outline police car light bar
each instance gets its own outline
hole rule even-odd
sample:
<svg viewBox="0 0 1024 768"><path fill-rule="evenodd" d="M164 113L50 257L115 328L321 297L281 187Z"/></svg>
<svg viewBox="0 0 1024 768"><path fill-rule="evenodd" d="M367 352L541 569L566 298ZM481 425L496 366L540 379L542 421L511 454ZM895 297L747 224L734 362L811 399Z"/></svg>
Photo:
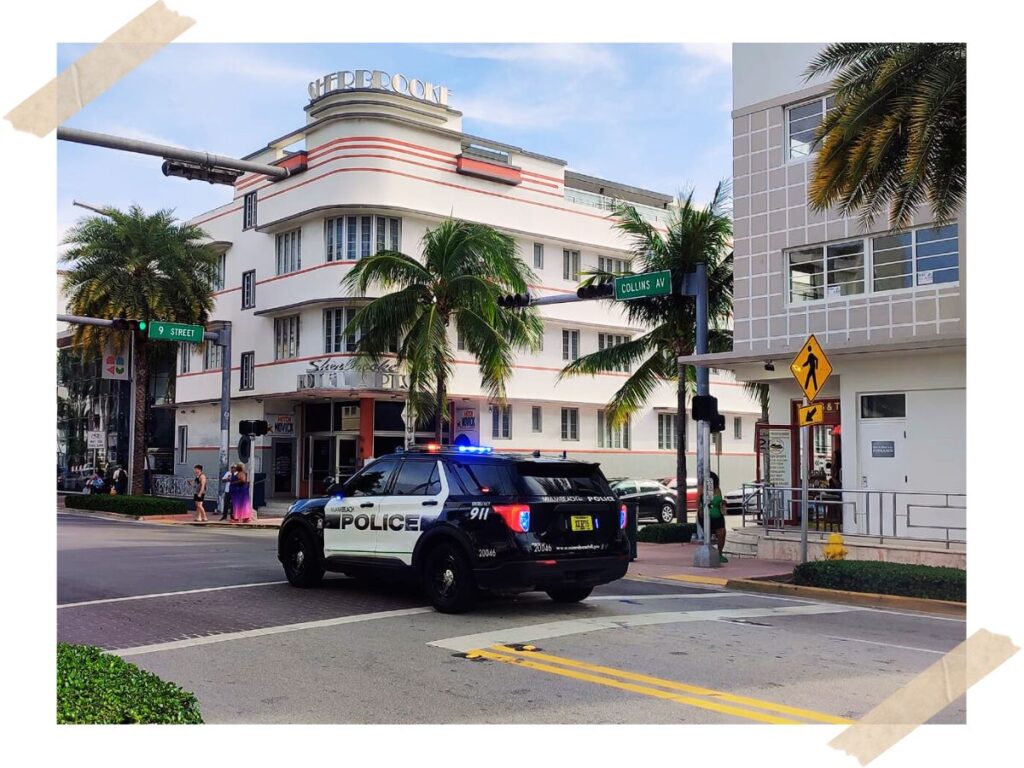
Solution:
<svg viewBox="0 0 1024 768"><path fill-rule="evenodd" d="M458 452L462 453L485 454L489 454L493 452L493 448L490 446L457 445Z"/></svg>

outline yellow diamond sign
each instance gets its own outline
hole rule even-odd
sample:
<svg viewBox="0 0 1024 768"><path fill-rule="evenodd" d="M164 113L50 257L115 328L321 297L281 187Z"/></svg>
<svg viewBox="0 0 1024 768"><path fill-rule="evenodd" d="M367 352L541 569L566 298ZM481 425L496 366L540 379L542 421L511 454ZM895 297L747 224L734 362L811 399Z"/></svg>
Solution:
<svg viewBox="0 0 1024 768"><path fill-rule="evenodd" d="M813 401L824 386L833 369L820 345L812 333L801 347L790 366L791 372L808 400Z"/></svg>
<svg viewBox="0 0 1024 768"><path fill-rule="evenodd" d="M820 403L811 403L798 409L799 426L803 427L820 424L824 423L824 406Z"/></svg>

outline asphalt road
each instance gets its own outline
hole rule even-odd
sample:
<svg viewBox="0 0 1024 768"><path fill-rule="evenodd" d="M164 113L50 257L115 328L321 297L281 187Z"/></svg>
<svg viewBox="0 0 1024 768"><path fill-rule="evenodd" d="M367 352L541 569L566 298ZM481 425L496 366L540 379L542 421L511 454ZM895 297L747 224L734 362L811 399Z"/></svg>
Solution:
<svg viewBox="0 0 1024 768"><path fill-rule="evenodd" d="M273 531L208 529L96 519L69 513L58 516L58 639L98 645L197 694L206 722L295 723L656 723L842 722L864 714L965 639L965 623L952 619L628 579L600 588L581 605L557 606L541 594L484 601L475 612L455 617L434 612L411 585L366 582L328 575L323 588L301 591L283 583ZM963 697L937 715L932 722L965 723Z"/></svg>

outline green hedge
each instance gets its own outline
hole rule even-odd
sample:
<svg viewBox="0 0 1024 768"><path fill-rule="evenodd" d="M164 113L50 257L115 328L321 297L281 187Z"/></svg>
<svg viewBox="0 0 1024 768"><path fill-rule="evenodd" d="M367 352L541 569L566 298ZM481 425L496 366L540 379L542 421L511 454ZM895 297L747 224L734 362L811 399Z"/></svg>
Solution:
<svg viewBox="0 0 1024 768"><path fill-rule="evenodd" d="M197 700L193 694L96 647L57 643L57 724L126 724L130 723L199 724L203 723Z"/></svg>
<svg viewBox="0 0 1024 768"><path fill-rule="evenodd" d="M188 504L185 500L145 496L94 494L69 494L64 497L65 506L70 508L113 512L139 516L152 515L174 515L188 512Z"/></svg>
<svg viewBox="0 0 1024 768"><path fill-rule="evenodd" d="M966 571L955 568L872 561L823 561L810 562L799 565L794 569L793 579L795 584L800 585L858 592L884 594L962 602L966 602Z"/></svg>
<svg viewBox="0 0 1024 768"><path fill-rule="evenodd" d="M656 524L646 525L638 531L637 539L639 542L662 543L689 542L695 532L695 526L691 524Z"/></svg>

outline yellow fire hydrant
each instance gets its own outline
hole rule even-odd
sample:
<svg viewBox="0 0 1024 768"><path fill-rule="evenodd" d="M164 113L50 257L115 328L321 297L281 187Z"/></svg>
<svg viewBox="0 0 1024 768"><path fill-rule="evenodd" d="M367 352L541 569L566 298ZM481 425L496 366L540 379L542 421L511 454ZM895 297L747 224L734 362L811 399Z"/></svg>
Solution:
<svg viewBox="0 0 1024 768"><path fill-rule="evenodd" d="M824 555L827 560L844 560L848 552L847 548L843 544L843 539L840 533L833 533L829 536L828 543L824 549Z"/></svg>

